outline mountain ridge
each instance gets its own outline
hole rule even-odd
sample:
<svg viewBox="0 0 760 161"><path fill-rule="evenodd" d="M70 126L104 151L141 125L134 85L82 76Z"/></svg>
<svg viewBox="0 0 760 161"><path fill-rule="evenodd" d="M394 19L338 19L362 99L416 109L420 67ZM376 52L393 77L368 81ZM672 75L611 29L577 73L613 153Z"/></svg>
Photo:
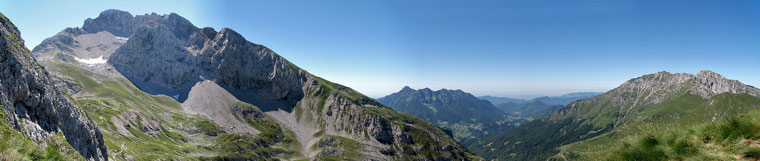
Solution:
<svg viewBox="0 0 760 161"><path fill-rule="evenodd" d="M442 89L434 91L428 88L424 88L415 90L407 86L399 91L376 100L392 108L397 111L411 114L425 119L445 128L452 130L455 138L462 142L470 142L488 134L502 131L516 126L525 121L519 118L509 116L504 113L485 100L481 100L469 93L459 90Z"/></svg>
<svg viewBox="0 0 760 161"><path fill-rule="evenodd" d="M704 70L695 74L659 72L630 79L616 88L596 97L576 101L571 103L561 110L551 115L505 132L484 138L482 142L470 145L470 149L487 158L530 160L542 160L559 152L555 148L572 143L586 140L602 135L610 135L626 125L639 123L643 118L671 116L666 118L682 115L676 111L668 111L664 114L653 116L649 113L657 113L658 106L666 106L661 103L676 101L682 99L708 99L720 93L746 93L757 98L760 91L756 88L742 84L738 81L726 79L718 74L710 71ZM536 146L526 147L508 146L509 143L519 142L527 144L535 144ZM510 137L530 133L536 134L520 138L512 138ZM671 107L682 108L678 104ZM515 154L513 157L502 154ZM492 144L496 142L505 144ZM703 109L708 111L715 109ZM498 149L500 153L494 153Z"/></svg>

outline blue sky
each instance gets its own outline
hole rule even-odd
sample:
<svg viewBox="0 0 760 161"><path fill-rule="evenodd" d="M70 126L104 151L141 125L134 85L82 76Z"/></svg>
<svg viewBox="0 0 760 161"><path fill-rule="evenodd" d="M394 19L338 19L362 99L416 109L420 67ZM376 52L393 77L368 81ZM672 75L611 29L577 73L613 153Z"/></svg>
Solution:
<svg viewBox="0 0 760 161"><path fill-rule="evenodd" d="M416 88L449 89L461 89L476 95L489 95L525 98L581 91L607 91L632 78L659 71L695 73L703 69L709 69L751 85L760 87L760 1L642 0L491 0L468 1L399 0L381 1L357 0L297 1L284 0L244 1L48 1L27 0L22 1L0 0L0 11L11 19L20 29L29 48L67 27L80 27L86 18L94 18L103 10L112 8L128 11L134 15L155 12L161 14L176 12L200 27L232 28L254 43L264 44L311 73L353 88L372 97L380 97L399 90L406 85Z"/></svg>

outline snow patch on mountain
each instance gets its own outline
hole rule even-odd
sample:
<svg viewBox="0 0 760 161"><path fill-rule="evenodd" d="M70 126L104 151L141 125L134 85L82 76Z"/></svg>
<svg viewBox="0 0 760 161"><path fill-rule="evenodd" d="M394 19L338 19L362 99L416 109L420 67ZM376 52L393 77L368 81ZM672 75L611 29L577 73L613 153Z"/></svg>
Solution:
<svg viewBox="0 0 760 161"><path fill-rule="evenodd" d="M93 66L99 64L105 64L107 61L107 59L104 59L103 56L99 56L98 58L86 59L82 59L75 57L73 58L77 61L81 63L87 64L89 66Z"/></svg>
<svg viewBox="0 0 760 161"><path fill-rule="evenodd" d="M128 41L129 38L123 37L118 37L117 35L116 40L119 41L124 42Z"/></svg>

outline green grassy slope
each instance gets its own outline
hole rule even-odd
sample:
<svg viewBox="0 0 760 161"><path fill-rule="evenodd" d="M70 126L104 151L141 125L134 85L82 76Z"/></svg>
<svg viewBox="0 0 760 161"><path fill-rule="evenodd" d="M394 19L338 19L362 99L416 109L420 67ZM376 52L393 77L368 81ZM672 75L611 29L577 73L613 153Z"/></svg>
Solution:
<svg viewBox="0 0 760 161"><path fill-rule="evenodd" d="M735 94L725 93L713 96L709 99L687 93L673 99L655 104L644 105L629 112L628 116L622 121L627 122L613 129L614 117L600 110L596 119L586 119L575 120L569 118L550 120L540 120L529 123L528 128L521 128L517 131L487 138L485 143L472 145L470 148L476 153L488 154L486 158L525 160L542 160L546 158L561 160L567 159L580 160L643 160L652 159L656 160L693 158L697 160L723 158L731 154L740 155L744 151L726 149L713 141L698 141L702 137L716 134L725 135L713 127L731 124L731 118L741 117L756 118L760 115L742 116L744 114L760 111L760 98L754 97L747 94ZM509 149L508 153L495 153L483 152L498 149ZM691 152L696 148L703 148L697 153ZM607 122L606 126L597 126L603 122ZM760 125L759 121L752 124ZM544 130L546 129L561 129L559 130Z"/></svg>
<svg viewBox="0 0 760 161"><path fill-rule="evenodd" d="M737 94L723 93L707 99L688 94L671 101L664 102L660 104L650 105L652 110L640 111L636 122L626 125L592 139L563 146L559 148L563 153L564 157L584 160L593 159L634 160L641 155L655 155L643 153L655 152L646 150L664 151L666 155L659 155L655 158L662 156L673 159L681 159L690 158L702 160L711 158L721 160L728 154L736 154L741 152L729 149L719 149L726 136L732 135L729 142L734 142L745 135L758 135L760 131L754 130L744 130L740 128L758 127L760 115L752 114L760 111L760 98L754 97L747 94ZM698 152L700 155L690 155L694 153L684 153L683 148L687 150L695 150L701 148L709 148L710 150ZM652 146L641 142L650 142L658 139L656 146ZM706 139L702 137L720 137L721 143L713 139ZM742 134L737 135L731 134L733 130L738 130ZM677 148L671 150L656 148L663 146L669 148Z"/></svg>

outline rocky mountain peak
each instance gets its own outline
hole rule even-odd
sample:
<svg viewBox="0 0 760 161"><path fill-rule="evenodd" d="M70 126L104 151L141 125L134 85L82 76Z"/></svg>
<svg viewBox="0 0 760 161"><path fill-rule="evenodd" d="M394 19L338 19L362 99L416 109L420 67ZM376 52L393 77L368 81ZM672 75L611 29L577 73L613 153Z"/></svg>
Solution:
<svg viewBox="0 0 760 161"><path fill-rule="evenodd" d="M170 27L174 32L176 37L185 40L189 39L192 34L197 31L198 31L198 28L191 23L190 21L179 15L175 13L170 13L170 14L162 16L162 19L155 21L161 23L162 23Z"/></svg>
<svg viewBox="0 0 760 161"><path fill-rule="evenodd" d="M86 19L82 27L83 30L89 33L96 33L100 31L106 31L110 32L115 35L121 37L128 37L132 34L133 30L133 23L134 19L133 15L128 12L114 9L110 9L102 12L100 14L97 18L94 19L90 18Z"/></svg>
<svg viewBox="0 0 760 161"><path fill-rule="evenodd" d="M663 75L669 75L672 73L665 71L660 71L654 74Z"/></svg>
<svg viewBox="0 0 760 161"><path fill-rule="evenodd" d="M408 86L404 86L401 91L403 92L414 91L414 89L412 89L412 88Z"/></svg>
<svg viewBox="0 0 760 161"><path fill-rule="evenodd" d="M714 75L722 77L721 75L717 73L710 70L703 70L699 71L696 75L698 76L705 75Z"/></svg>
<svg viewBox="0 0 760 161"><path fill-rule="evenodd" d="M704 83L724 83L728 81L725 77L720 74L714 72L709 70L702 70L696 74L694 79L701 84Z"/></svg>
<svg viewBox="0 0 760 161"><path fill-rule="evenodd" d="M712 71L706 70L702 70L695 75L693 79L697 84L711 92L713 94L717 94L726 92L735 93L746 93L752 95L756 97L760 97L760 89L750 86L744 84L736 80L731 80L726 78L719 74ZM703 91L697 91L701 93L697 93L703 95Z"/></svg>
<svg viewBox="0 0 760 161"><path fill-rule="evenodd" d="M246 42L247 40L241 35L235 31L229 28L223 28L217 33L218 37L214 38L217 40L226 40L232 42Z"/></svg>
<svg viewBox="0 0 760 161"><path fill-rule="evenodd" d="M202 34L207 38L214 38L217 33L218 32L213 29L214 28L209 27L205 27L201 29L200 34Z"/></svg>
<svg viewBox="0 0 760 161"><path fill-rule="evenodd" d="M149 24L150 22L163 24L172 29L177 37L184 39L188 39L197 28L188 20L175 13L160 15L156 14L156 13L134 16L128 12L114 9L110 9L100 13L98 17L93 19L91 18L86 19L82 27L83 30L88 33L96 33L102 31L107 31L116 36L121 37L129 37L141 25Z"/></svg>

